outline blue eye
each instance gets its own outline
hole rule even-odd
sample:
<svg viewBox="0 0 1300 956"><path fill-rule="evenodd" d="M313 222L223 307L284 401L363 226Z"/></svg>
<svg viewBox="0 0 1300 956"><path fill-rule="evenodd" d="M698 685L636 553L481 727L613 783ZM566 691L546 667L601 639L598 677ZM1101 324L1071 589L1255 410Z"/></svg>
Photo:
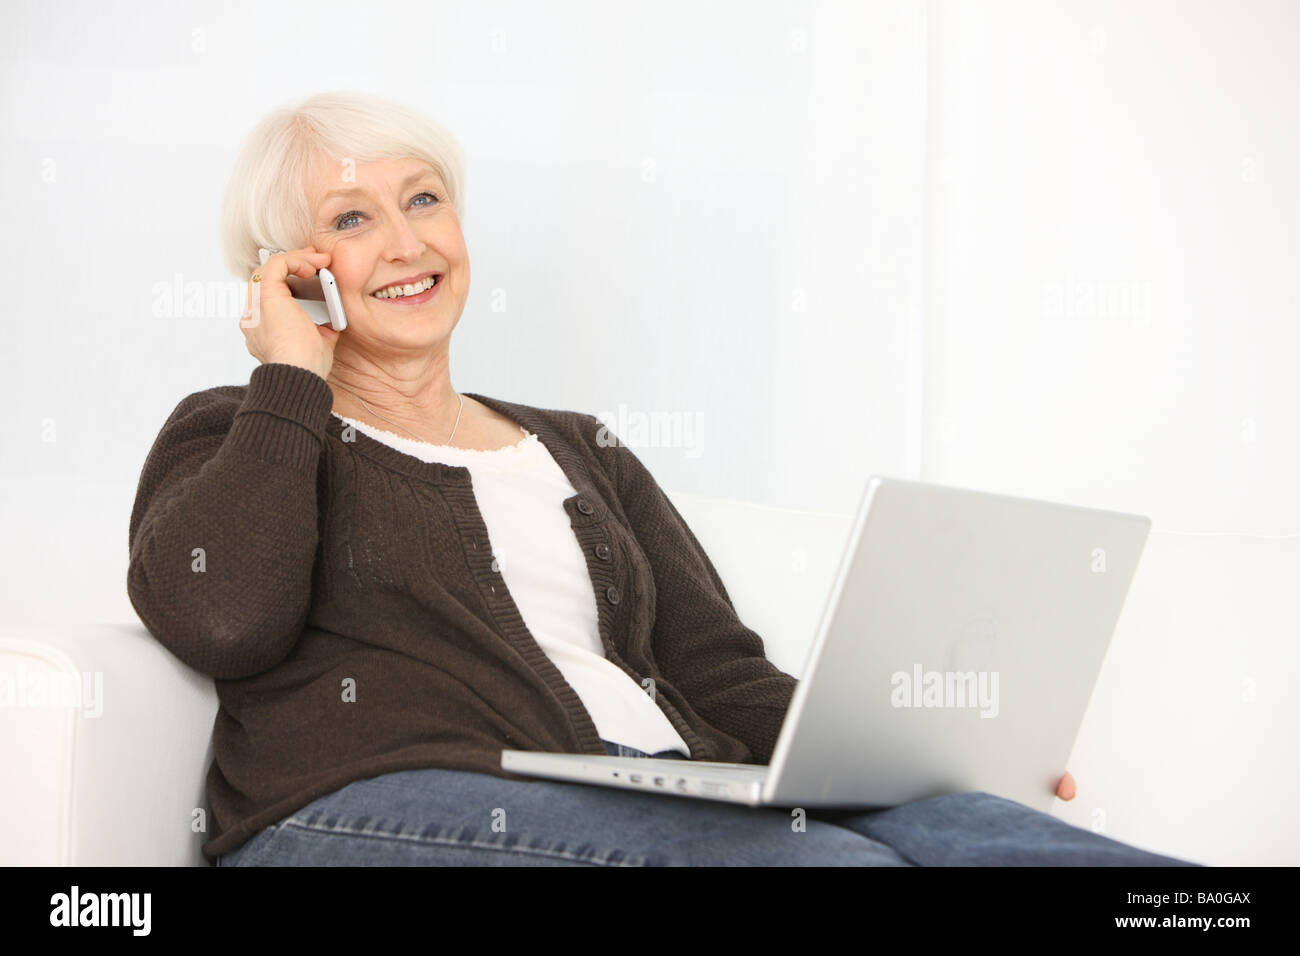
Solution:
<svg viewBox="0 0 1300 956"><path fill-rule="evenodd" d="M346 231L342 224L349 219L364 215L359 210L353 210L340 215L336 220L334 225L336 229ZM436 195L430 192L421 192L411 199L413 201L423 196L429 196L434 202L427 204L421 204L416 208L427 208L435 204L440 201Z"/></svg>

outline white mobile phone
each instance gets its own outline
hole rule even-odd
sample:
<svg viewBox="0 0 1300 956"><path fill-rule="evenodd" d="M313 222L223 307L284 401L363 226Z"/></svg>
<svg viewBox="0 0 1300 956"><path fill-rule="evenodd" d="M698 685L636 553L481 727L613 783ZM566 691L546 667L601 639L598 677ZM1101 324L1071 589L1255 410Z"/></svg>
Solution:
<svg viewBox="0 0 1300 956"><path fill-rule="evenodd" d="M347 323L335 278L328 268L321 268L312 279L305 279L292 275L286 276L286 283L295 299L316 325L327 325L340 332L347 328ZM264 265L270 256L285 251L259 248L260 263Z"/></svg>

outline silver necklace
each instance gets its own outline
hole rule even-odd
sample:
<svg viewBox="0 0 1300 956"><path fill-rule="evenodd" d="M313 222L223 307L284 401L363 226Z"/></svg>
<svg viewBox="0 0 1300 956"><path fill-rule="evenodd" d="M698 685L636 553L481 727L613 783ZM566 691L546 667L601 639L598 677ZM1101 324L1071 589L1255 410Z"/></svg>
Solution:
<svg viewBox="0 0 1300 956"><path fill-rule="evenodd" d="M340 384L339 386L357 398L370 414L403 430L420 440L432 444L437 444L417 435L406 428L388 419L374 411L362 398L350 389ZM457 430L463 409L463 397L457 392L460 404L456 421L451 434L444 444L450 445Z"/></svg>

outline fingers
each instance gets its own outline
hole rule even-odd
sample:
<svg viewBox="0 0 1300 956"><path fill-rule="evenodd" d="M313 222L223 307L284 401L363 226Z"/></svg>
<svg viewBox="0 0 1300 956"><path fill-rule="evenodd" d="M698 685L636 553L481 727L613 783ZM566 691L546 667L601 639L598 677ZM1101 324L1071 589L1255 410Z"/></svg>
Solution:
<svg viewBox="0 0 1300 956"><path fill-rule="evenodd" d="M1068 771L1061 778L1057 786L1056 794L1061 800L1066 801L1072 800L1076 794L1076 787L1074 779Z"/></svg>
<svg viewBox="0 0 1300 956"><path fill-rule="evenodd" d="M271 280L283 282L288 275L294 275L303 278L311 278L323 267L329 264L330 258L329 254L315 251L312 246L303 249L275 254L268 259L266 264L259 269L264 281Z"/></svg>
<svg viewBox="0 0 1300 956"><path fill-rule="evenodd" d="M292 274L302 278L310 278L316 275L320 268L328 265L330 258L326 253L299 251L300 252L286 254L287 274Z"/></svg>
<svg viewBox="0 0 1300 956"><path fill-rule="evenodd" d="M253 278L248 285L248 299L245 310L240 320L241 329L255 328L260 324L261 282Z"/></svg>
<svg viewBox="0 0 1300 956"><path fill-rule="evenodd" d="M296 250L275 253L268 257L266 263L259 267L250 279L245 309L240 318L240 329L256 328L260 323L260 307L262 288L269 282L274 281L282 284L290 274L306 279L312 278L322 268L328 265L331 260L330 254L316 251L313 245ZM285 294L278 291L272 294Z"/></svg>

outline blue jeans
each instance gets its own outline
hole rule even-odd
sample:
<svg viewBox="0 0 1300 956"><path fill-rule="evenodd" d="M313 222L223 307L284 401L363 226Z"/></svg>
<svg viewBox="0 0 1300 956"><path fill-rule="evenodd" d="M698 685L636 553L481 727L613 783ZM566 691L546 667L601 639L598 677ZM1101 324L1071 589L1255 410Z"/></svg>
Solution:
<svg viewBox="0 0 1300 956"><path fill-rule="evenodd" d="M558 781L516 781L481 773L444 769L420 769L385 774L346 785L263 830L217 861L217 866L725 866L729 865L904 866L981 865L1038 866L1192 866L1199 865L1137 849L984 791L954 794L872 811L793 810L749 807L712 801ZM645 752L606 741L607 753L646 757ZM667 750L654 756L690 759Z"/></svg>

